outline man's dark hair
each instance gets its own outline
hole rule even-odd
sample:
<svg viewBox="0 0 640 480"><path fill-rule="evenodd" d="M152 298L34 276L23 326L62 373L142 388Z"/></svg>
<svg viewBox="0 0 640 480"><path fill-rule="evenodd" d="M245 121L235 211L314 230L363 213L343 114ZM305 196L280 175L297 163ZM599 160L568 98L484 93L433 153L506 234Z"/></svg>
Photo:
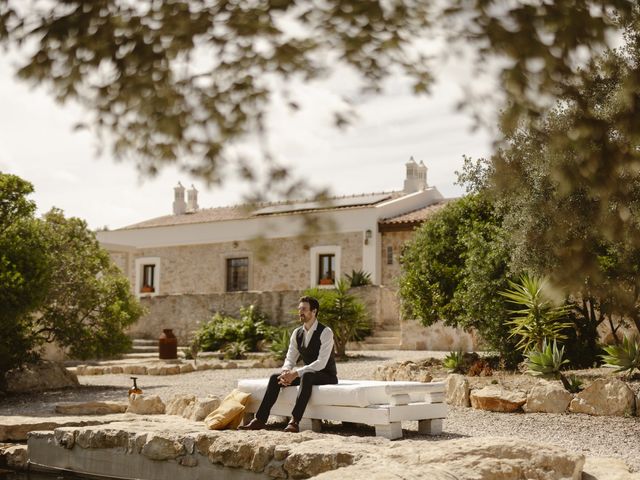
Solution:
<svg viewBox="0 0 640 480"><path fill-rule="evenodd" d="M309 296L304 296L299 299L299 303L308 303L311 311L315 310L316 312L316 317L318 316L319 310L319 303L317 299L313 297Z"/></svg>

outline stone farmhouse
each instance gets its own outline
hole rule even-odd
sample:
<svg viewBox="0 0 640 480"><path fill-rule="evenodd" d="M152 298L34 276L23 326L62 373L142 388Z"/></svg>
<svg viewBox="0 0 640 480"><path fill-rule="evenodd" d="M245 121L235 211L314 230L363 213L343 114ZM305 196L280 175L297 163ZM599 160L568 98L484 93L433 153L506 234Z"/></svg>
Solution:
<svg viewBox="0 0 640 480"><path fill-rule="evenodd" d="M403 244L411 237L415 228L447 202L436 187L427 184L427 166L411 159L407 164L403 190L329 198L327 202L303 200L247 206L199 208L196 188L186 190L180 183L174 190L173 213L111 231L97 232L98 240L129 279L134 293L149 311L131 330L132 337L157 338L163 328L172 328L182 343L187 343L192 332L216 311L234 314L243 306L254 304L275 323L285 324L295 321L293 314L300 292L310 287L331 288L337 280L354 271L369 272L372 285L353 289L365 301L374 323L374 334L361 348L447 349L460 348L472 350L476 341L472 336L443 326L424 328L414 321L401 319L397 289L397 279L400 272L399 258ZM305 226L310 218L320 227L305 235Z"/></svg>

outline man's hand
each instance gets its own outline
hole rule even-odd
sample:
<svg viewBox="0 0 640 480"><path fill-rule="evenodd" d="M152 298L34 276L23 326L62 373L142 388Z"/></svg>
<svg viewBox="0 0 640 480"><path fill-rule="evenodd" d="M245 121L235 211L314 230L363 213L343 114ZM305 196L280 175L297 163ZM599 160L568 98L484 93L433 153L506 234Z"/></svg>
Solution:
<svg viewBox="0 0 640 480"><path fill-rule="evenodd" d="M278 383L283 386L289 386L298 376L298 375L297 371L291 370L284 370L278 377Z"/></svg>

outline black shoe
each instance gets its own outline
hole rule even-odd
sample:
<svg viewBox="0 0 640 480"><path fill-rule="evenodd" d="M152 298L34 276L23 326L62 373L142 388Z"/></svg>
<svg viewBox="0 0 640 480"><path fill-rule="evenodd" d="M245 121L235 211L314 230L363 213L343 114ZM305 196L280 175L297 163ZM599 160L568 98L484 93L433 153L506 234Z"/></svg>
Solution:
<svg viewBox="0 0 640 480"><path fill-rule="evenodd" d="M299 427L298 422L293 419L291 419L287 426L284 429L285 432L294 433L299 433Z"/></svg>
<svg viewBox="0 0 640 480"><path fill-rule="evenodd" d="M237 428L240 430L260 430L265 428L266 427L266 423L261 420L254 418L246 425L242 425Z"/></svg>

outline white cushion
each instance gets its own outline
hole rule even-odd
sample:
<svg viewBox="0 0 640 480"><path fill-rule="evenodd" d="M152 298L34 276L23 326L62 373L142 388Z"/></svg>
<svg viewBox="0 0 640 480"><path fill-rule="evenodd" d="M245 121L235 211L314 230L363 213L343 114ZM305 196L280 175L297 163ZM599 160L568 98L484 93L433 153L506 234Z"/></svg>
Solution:
<svg viewBox="0 0 640 480"><path fill-rule="evenodd" d="M425 390L410 392L411 387L421 388L426 384L419 382L395 382L364 380L339 380L338 385L326 385L314 386L310 400L308 405L322 405L366 407L370 405L376 405L389 404L390 398L384 388L389 385L408 387L410 397L412 402L422 402L425 398ZM268 379L246 379L238 381L238 390L252 394L250 402L253 406L261 401L266 390ZM297 395L298 387L287 387L279 394L278 403L284 402L293 405ZM444 384L440 382L432 384L438 391L444 391Z"/></svg>

